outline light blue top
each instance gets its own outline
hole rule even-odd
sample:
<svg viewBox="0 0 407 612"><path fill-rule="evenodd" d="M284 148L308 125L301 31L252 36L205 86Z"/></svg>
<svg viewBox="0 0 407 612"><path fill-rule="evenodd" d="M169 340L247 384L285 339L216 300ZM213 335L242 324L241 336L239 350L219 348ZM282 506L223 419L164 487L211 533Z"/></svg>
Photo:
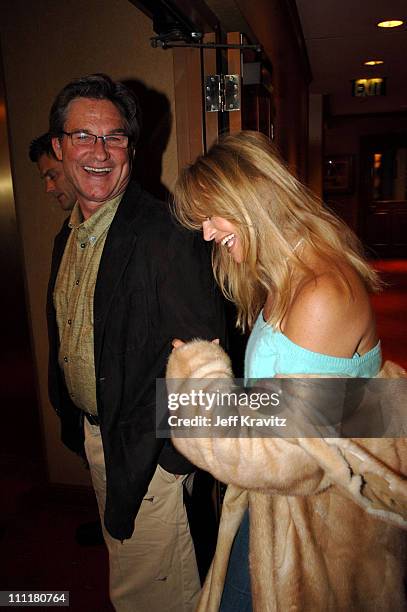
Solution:
<svg viewBox="0 0 407 612"><path fill-rule="evenodd" d="M284 334L265 322L261 311L253 328L247 345L245 359L245 379L271 378L277 374L317 374L368 378L377 375L381 366L381 351L380 342L368 352L361 356L356 352L352 358L342 358L319 353L303 348L290 340Z"/></svg>

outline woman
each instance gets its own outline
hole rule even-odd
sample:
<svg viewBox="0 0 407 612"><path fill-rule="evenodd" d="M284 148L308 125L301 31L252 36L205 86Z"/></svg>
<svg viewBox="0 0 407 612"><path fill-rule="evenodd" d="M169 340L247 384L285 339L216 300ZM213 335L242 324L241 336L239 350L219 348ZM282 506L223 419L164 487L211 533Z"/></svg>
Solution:
<svg viewBox="0 0 407 612"><path fill-rule="evenodd" d="M174 439L174 444L193 461L222 480L254 492L229 488L225 501L217 553L201 599L201 609L231 612L254 610L321 610L402 609L401 537L396 525L404 524L398 508L407 500L405 485L398 475L406 468L405 445L399 446L392 466L393 451L367 441L366 448L338 441L342 455L325 440L262 440L255 446L241 440ZM215 276L225 296L234 301L238 310L237 326L251 331L245 358L245 379L259 379L283 375L306 375L368 377L379 375L381 354L368 292L380 288L378 277L363 259L356 236L286 170L267 138L257 132L245 132L225 138L180 175L175 192L175 214L189 229L202 229L204 240L214 241L213 264ZM220 347L206 343L194 343L175 350L170 360L167 374L170 378L201 377L202 366L220 376L230 376L230 363ZM386 482L392 481L396 499L381 501L381 515L370 498L375 498L369 489L378 477L377 457L386 461ZM368 472L377 474L364 498L353 477L364 471L368 463ZM364 457L362 469L354 463L358 455ZM251 548L249 577L249 521ZM381 496L379 485L375 490L376 498ZM379 523L377 516L393 525ZM237 524L243 518L233 542Z"/></svg>

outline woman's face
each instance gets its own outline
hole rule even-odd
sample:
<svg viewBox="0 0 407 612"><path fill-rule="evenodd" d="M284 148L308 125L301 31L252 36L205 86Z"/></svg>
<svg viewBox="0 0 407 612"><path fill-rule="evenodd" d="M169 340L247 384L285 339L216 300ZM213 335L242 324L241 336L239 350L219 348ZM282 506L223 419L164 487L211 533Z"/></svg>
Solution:
<svg viewBox="0 0 407 612"><path fill-rule="evenodd" d="M214 217L209 217L202 223L203 235L205 241L210 241L214 240L218 247L227 249L230 254L236 263L243 263L243 251L241 241L234 224L227 220L221 217Z"/></svg>

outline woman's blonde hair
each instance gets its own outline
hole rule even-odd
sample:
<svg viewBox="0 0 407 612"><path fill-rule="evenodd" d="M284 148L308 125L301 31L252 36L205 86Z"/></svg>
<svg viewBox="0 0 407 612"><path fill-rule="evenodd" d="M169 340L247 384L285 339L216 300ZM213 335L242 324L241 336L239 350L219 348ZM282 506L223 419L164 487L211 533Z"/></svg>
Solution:
<svg viewBox="0 0 407 612"><path fill-rule="evenodd" d="M360 243L351 230L331 212L292 175L281 161L269 139L258 132L244 131L236 135L225 136L193 164L183 170L176 184L174 195L174 212L181 223L191 229L201 229L204 219L212 216L221 217L233 223L242 245L244 262L238 265L224 248L213 248L213 268L216 279L226 297L236 303L238 311L237 326L244 330L253 326L269 292L273 292L273 302L269 322L276 327L280 324L291 300L293 274L301 270L310 272L300 256L303 246L336 266L346 285L347 283L337 264L347 261L359 274L369 290L376 290L381 285L377 275L363 259Z"/></svg>

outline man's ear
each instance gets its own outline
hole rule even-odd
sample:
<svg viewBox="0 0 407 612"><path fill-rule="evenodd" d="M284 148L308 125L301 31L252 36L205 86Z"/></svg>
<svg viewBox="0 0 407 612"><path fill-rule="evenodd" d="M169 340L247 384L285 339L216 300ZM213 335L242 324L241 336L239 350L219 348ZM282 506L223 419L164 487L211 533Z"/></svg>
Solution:
<svg viewBox="0 0 407 612"><path fill-rule="evenodd" d="M62 148L60 139L57 137L52 137L52 145L56 158L61 162L63 157L62 152Z"/></svg>

